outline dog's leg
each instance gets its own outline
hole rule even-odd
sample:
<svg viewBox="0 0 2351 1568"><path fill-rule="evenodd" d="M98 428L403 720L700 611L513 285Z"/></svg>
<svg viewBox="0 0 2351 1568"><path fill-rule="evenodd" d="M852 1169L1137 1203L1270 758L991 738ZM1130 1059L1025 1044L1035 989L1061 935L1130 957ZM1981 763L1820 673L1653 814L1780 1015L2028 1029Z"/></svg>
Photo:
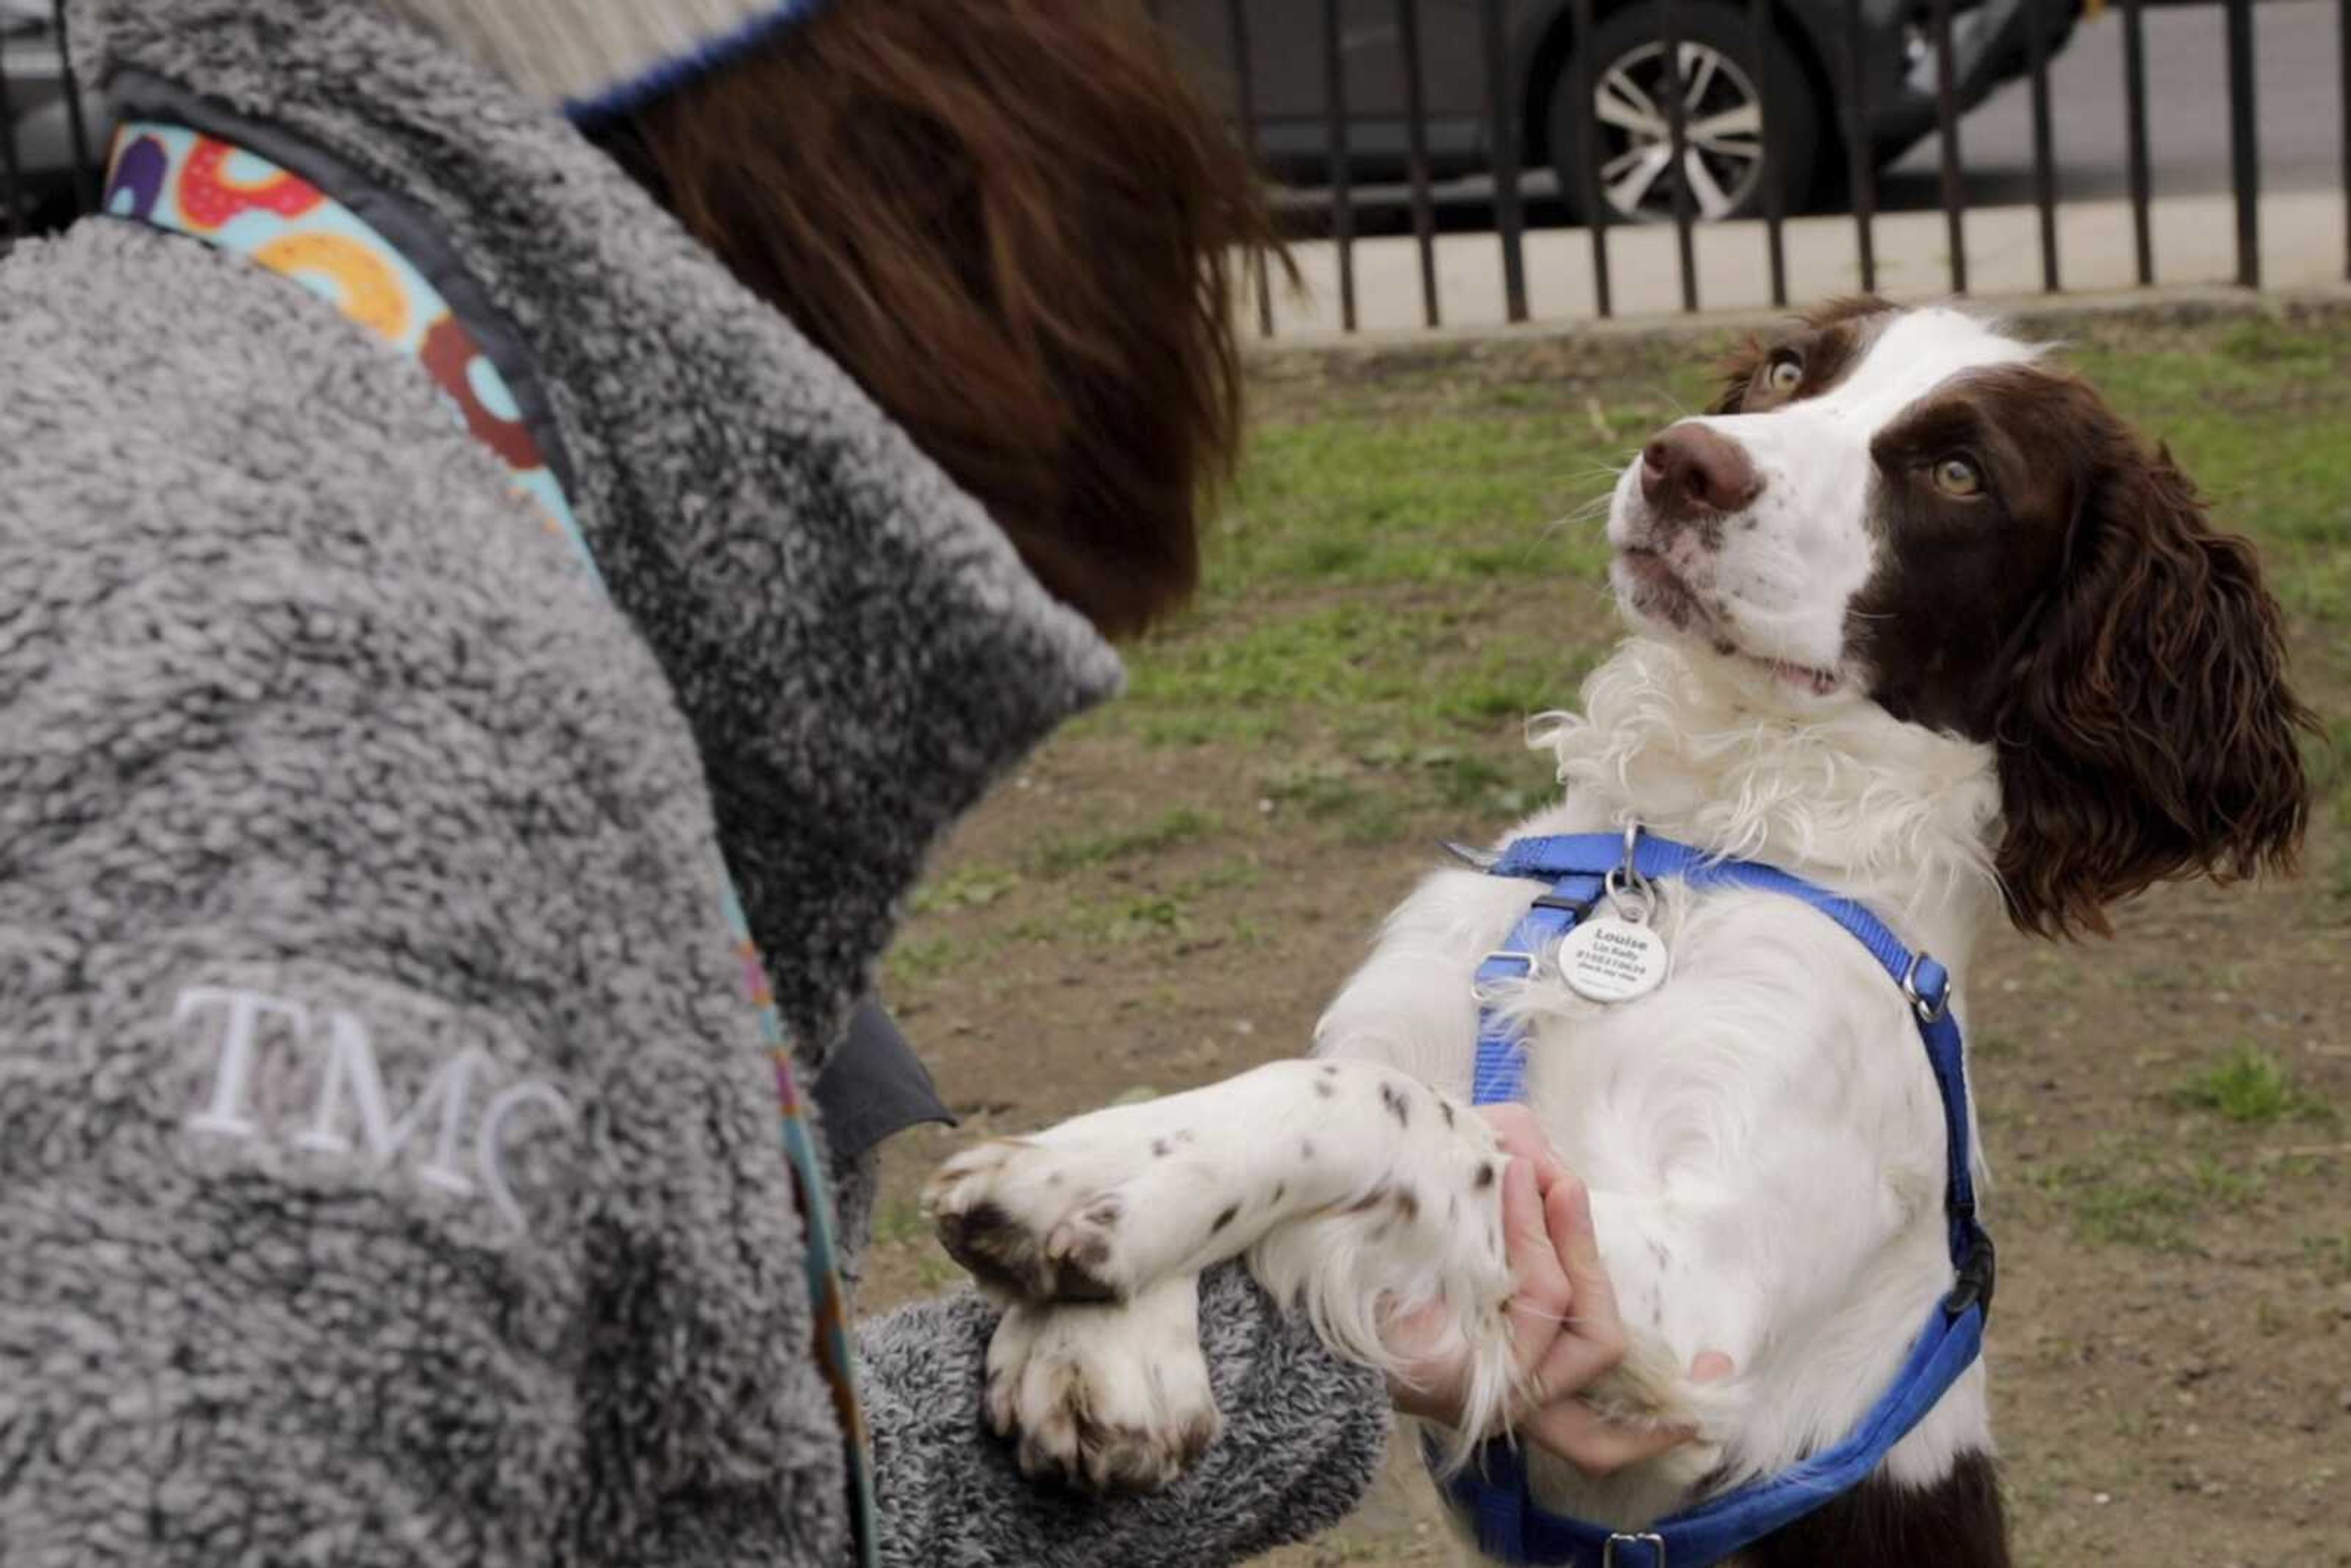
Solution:
<svg viewBox="0 0 2351 1568"><path fill-rule="evenodd" d="M1364 1062L1281 1061L1197 1091L1084 1115L1034 1135L985 1143L947 1161L926 1189L924 1201L951 1254L1001 1296L1036 1301L1129 1300L1151 1284L1240 1255L1282 1223L1320 1216L1354 1216L1368 1233L1411 1236L1437 1249L1455 1284L1488 1308L1509 1295L1499 1221L1499 1147L1482 1120L1403 1074Z"/></svg>
<svg viewBox="0 0 2351 1568"><path fill-rule="evenodd" d="M1509 1405L1512 1364L1506 1307L1513 1288L1499 1218L1503 1153L1484 1120L1402 1073L1363 1061L1283 1061L1202 1090L1081 1117L1033 1136L993 1141L956 1156L935 1177L924 1197L946 1248L996 1295L1019 1304L998 1333L1004 1367L1035 1367L1049 1340L1060 1385L1023 1380L995 1396L1040 1458L1072 1475L1140 1484L1197 1428L1189 1399L1174 1397L1154 1409L1124 1388L1174 1317L1171 1292L1189 1302L1200 1270L1248 1252L1253 1273L1285 1304L1306 1312L1332 1349L1367 1365L1395 1366L1379 1332L1384 1320L1442 1302L1473 1361L1468 1431L1484 1430ZM1110 1406L1138 1415L1125 1436L1088 1435L1061 1412ZM1084 1312L1043 1303L1097 1303Z"/></svg>

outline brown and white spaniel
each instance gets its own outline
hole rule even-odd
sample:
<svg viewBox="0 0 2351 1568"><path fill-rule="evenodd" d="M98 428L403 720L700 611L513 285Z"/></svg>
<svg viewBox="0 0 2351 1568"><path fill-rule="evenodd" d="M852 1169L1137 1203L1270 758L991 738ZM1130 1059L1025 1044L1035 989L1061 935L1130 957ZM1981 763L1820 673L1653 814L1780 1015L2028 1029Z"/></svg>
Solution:
<svg viewBox="0 0 2351 1568"><path fill-rule="evenodd" d="M1581 714L1545 715L1530 734L1556 755L1564 797L1509 836L1646 830L1725 856L1767 862L1859 903L1951 969L1960 1013L1976 937L1998 915L2038 935L2103 929L2107 906L2168 877L2240 877L2292 861L2306 816L2297 734L2310 720L2287 687L2280 615L2245 542L2213 530L2189 482L2045 351L1963 311L1834 305L1740 354L1713 408L1665 429L1620 478L1608 522L1615 593L1634 634L1585 684ZM1533 1489L1548 1507L1626 1529L1834 1444L1895 1375L1926 1307L1949 1287L1942 1107L1905 997L1861 946L1810 904L1768 892L1664 883L1652 925L1672 953L1670 979L1635 1000L1587 1000L1541 964L1507 999L1529 1042L1524 1097L1558 1151L1585 1182L1633 1343L1599 1396L1699 1428L1698 1442L1604 1478L1533 1455ZM1343 1353L1379 1364L1385 1315L1443 1301L1477 1355L1483 1409L1503 1409L1510 1380L1493 1140L1468 1100L1477 1019L1471 976L1541 891L1523 881L1436 870L1387 921L1374 951L1321 1020L1314 1057L966 1152L940 1173L928 1197L952 1249L1012 1303L993 1346L990 1405L1030 1463L1094 1483L1152 1484L1213 1437L1217 1418L1195 1340L1195 1276L1237 1255ZM1952 1386L1865 1484L1749 1551L1744 1562L1972 1567L2007 1563L1981 1363ZM1700 1385L1682 1373L1702 1349L1728 1353L1736 1374Z"/></svg>

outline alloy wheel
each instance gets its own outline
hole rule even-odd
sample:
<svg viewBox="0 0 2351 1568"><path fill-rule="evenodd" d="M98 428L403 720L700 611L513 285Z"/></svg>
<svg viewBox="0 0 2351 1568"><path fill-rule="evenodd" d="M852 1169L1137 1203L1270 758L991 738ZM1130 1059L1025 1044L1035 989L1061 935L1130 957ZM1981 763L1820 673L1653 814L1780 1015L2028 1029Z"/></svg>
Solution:
<svg viewBox="0 0 2351 1568"><path fill-rule="evenodd" d="M1679 179L1689 188L1691 214L1702 220L1717 220L1742 211L1754 194L1762 170L1762 114L1760 93L1746 69L1724 53L1706 44L1685 39L1680 45L1685 148ZM1599 184L1614 215L1622 221L1669 220L1674 216L1675 189L1665 48L1661 42L1639 46L1611 62L1595 85L1595 110L1599 124Z"/></svg>

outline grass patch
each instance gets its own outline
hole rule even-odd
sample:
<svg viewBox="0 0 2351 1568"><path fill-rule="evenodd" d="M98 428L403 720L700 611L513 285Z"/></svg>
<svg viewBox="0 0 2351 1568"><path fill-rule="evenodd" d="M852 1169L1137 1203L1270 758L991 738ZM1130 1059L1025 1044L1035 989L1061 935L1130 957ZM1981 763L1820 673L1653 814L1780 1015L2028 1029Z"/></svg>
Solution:
<svg viewBox="0 0 2351 1568"><path fill-rule="evenodd" d="M2351 1231L2327 1236L2306 1236L2302 1239L2302 1249L2305 1259L2315 1270L2323 1283L2332 1285L2351 1281Z"/></svg>
<svg viewBox="0 0 2351 1568"><path fill-rule="evenodd" d="M2259 1172L2251 1168L2229 1165L2213 1155L2199 1155L2189 1166L2189 1180L2197 1195L2210 1204L2228 1208L2243 1207L2259 1196L2264 1184Z"/></svg>
<svg viewBox="0 0 2351 1568"><path fill-rule="evenodd" d="M983 908L996 902L1019 883L1019 878L1013 873L977 865L959 867L938 881L917 890L911 902L912 911L917 915Z"/></svg>
<svg viewBox="0 0 2351 1568"><path fill-rule="evenodd" d="M2293 616L2319 623L2319 658L2340 674L2346 664L2341 630L2351 625L2351 447L2339 435L2351 409L2351 329L2338 324L2301 326L2251 320L2156 352L2095 345L2069 354L2121 411L2168 444L2181 466L2210 498L2218 523L2252 537L2262 549L2265 578Z"/></svg>
<svg viewBox="0 0 2351 1568"><path fill-rule="evenodd" d="M1029 915L1012 925L1008 934L1015 940L1032 943L1075 941L1092 944L1129 945L1163 937L1186 938L1195 932L1195 921L1187 895L1180 892L1146 894L1113 901L1071 900L1051 915Z"/></svg>
<svg viewBox="0 0 2351 1568"><path fill-rule="evenodd" d="M2170 1096L2177 1105L2212 1112L2231 1122L2249 1125L2267 1125L2287 1118L2326 1119L2330 1110L2324 1101L2301 1088L2273 1054L2255 1046L2241 1045L2174 1088Z"/></svg>
<svg viewBox="0 0 2351 1568"><path fill-rule="evenodd" d="M1625 442L1607 443L1590 426L1548 409L1528 408L1478 414L1329 420L1256 430L1249 462L1217 546L1210 598L1264 584L1444 582L1524 574L1594 573L1606 559L1596 524L1575 520L1593 497L1605 494Z"/></svg>
<svg viewBox="0 0 2351 1568"><path fill-rule="evenodd" d="M1210 837L1221 830L1221 821L1216 814L1186 806L1173 809L1140 827L1066 836L1042 843L1029 858L1027 864L1041 876L1059 877L1078 870L1142 855L1155 854Z"/></svg>
<svg viewBox="0 0 2351 1568"><path fill-rule="evenodd" d="M2119 1173L2105 1165L2090 1162L2066 1162L2032 1172L2026 1179L2065 1210L2077 1234L2089 1242L2169 1252L2189 1250L2191 1243L2186 1225L2198 1207L2189 1187L2149 1172Z"/></svg>
<svg viewBox="0 0 2351 1568"><path fill-rule="evenodd" d="M980 959L997 948L997 943L943 936L903 939L894 944L883 957L883 967L893 988L902 990L939 978Z"/></svg>

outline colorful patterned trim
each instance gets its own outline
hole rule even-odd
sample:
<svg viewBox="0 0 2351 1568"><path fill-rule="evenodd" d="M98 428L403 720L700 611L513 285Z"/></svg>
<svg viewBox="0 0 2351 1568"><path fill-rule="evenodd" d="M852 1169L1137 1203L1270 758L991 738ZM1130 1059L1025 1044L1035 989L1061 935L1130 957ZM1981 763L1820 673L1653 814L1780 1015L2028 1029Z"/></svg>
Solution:
<svg viewBox="0 0 2351 1568"><path fill-rule="evenodd" d="M334 304L358 325L419 361L466 428L513 470L515 483L568 540L591 574L596 570L561 487L539 452L504 378L433 285L372 227L301 178L257 156L183 127L132 121L117 131L104 199L105 212L195 235L293 279Z"/></svg>
<svg viewBox="0 0 2351 1568"><path fill-rule="evenodd" d="M134 120L117 128L103 199L106 213L195 236L289 277L333 304L356 323L420 364L460 423L508 467L517 488L571 548L571 557L601 588L602 580L560 485L525 422L507 382L434 285L372 226L316 186L267 159L182 126ZM795 1179L795 1197L805 1232L804 1258L815 1325L813 1354L826 1373L846 1440L862 1563L879 1563L870 1439L856 1389L852 1344L837 1263L839 1252L811 1128L791 1071L789 1041L735 888L722 872L721 904L775 1078L781 1142Z"/></svg>

